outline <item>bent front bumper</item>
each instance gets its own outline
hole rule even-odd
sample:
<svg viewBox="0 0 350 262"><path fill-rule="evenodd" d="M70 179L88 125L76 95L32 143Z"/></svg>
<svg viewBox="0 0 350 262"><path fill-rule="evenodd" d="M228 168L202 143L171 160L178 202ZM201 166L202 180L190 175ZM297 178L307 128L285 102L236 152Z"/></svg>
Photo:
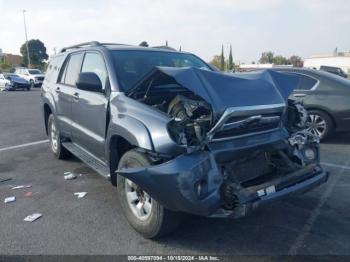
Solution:
<svg viewBox="0 0 350 262"><path fill-rule="evenodd" d="M234 191L238 201L236 207L232 210L226 210L222 209L224 202L220 192L223 181L223 176L214 158L213 154L207 151L198 151L187 155L183 155L162 164L148 167L123 169L115 171L117 174L129 179L138 185L144 190L153 198L167 208L176 211L181 211L198 215L207 216L217 216L238 217L243 216L261 204L284 197L291 194L300 193L311 189L327 181L328 177L328 173L324 172L319 165L309 165L293 173L275 179L262 184L244 188L240 186L235 187Z"/></svg>

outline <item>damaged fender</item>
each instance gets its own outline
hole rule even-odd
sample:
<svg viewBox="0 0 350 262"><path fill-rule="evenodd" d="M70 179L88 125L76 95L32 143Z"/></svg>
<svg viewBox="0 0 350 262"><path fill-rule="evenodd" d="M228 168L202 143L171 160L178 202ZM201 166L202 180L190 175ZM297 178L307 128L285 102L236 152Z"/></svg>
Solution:
<svg viewBox="0 0 350 262"><path fill-rule="evenodd" d="M181 211L204 216L208 216L218 209L222 203L219 190L223 180L215 161L213 155L206 151L197 151L191 154L183 155L164 163L154 166L138 168L129 168L116 171L117 174L129 179L138 185L166 208L176 211Z"/></svg>

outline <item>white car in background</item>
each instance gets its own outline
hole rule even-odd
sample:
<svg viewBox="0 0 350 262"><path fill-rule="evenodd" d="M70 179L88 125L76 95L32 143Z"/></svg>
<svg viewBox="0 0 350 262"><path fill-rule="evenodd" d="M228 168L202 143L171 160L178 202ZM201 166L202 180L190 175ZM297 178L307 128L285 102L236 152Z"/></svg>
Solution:
<svg viewBox="0 0 350 262"><path fill-rule="evenodd" d="M42 84L45 76L39 69L20 68L16 68L15 73L16 74L30 82L32 88L35 87L41 87Z"/></svg>

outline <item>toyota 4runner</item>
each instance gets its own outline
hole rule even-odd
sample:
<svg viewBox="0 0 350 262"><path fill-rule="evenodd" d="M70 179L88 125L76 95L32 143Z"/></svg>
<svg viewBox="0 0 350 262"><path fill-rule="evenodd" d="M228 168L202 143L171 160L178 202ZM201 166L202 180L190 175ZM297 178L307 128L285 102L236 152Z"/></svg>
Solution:
<svg viewBox="0 0 350 262"><path fill-rule="evenodd" d="M57 158L62 159L73 154L117 186L118 197L127 220L133 228L147 238L155 238L174 229L185 212L201 216L235 218L244 216L263 204L294 194L300 194L327 181L328 175L319 164L319 142L317 137L307 131L305 125L307 113L301 103L290 100L289 96L298 83L296 76L270 71L241 74L222 74L193 54L172 50L166 47L154 48L94 42L90 42L65 48L50 61L42 89L42 105L46 130L50 140L51 149Z"/></svg>

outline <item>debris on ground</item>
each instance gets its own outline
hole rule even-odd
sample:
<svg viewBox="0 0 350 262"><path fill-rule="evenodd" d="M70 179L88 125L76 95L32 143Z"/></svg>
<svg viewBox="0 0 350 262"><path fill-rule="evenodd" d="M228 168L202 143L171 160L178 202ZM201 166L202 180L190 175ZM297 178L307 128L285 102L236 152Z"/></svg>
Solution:
<svg viewBox="0 0 350 262"><path fill-rule="evenodd" d="M64 179L67 180L72 180L77 178L78 177L74 174L70 172L65 172L64 175Z"/></svg>
<svg viewBox="0 0 350 262"><path fill-rule="evenodd" d="M12 178L7 178L3 179L0 179L0 183L5 182L12 180Z"/></svg>
<svg viewBox="0 0 350 262"><path fill-rule="evenodd" d="M26 185L21 185L10 188L13 189L19 189L28 188L32 187L32 185L28 185L30 184Z"/></svg>
<svg viewBox="0 0 350 262"><path fill-rule="evenodd" d="M32 197L33 196L33 192L29 191L29 192L24 193L24 197Z"/></svg>
<svg viewBox="0 0 350 262"><path fill-rule="evenodd" d="M23 219L25 220L23 221L32 222L36 220L41 217L42 217L42 214L38 213L34 213L34 214L29 215Z"/></svg>
<svg viewBox="0 0 350 262"><path fill-rule="evenodd" d="M73 194L79 198L82 198L86 196L87 192L77 192Z"/></svg>
<svg viewBox="0 0 350 262"><path fill-rule="evenodd" d="M16 197L14 196L10 196L12 197L8 197L4 199L4 203L10 203L16 201Z"/></svg>

